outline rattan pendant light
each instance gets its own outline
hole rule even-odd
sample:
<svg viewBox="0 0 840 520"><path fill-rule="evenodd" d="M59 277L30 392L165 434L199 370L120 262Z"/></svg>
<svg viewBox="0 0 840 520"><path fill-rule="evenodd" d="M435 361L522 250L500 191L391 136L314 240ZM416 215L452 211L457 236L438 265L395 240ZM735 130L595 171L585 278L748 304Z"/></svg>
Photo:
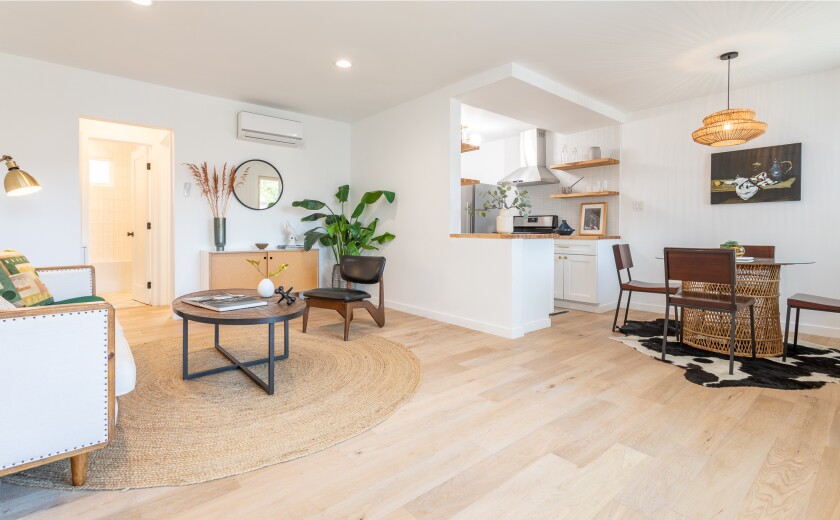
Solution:
<svg viewBox="0 0 840 520"><path fill-rule="evenodd" d="M731 146L743 144L765 133L767 127L767 123L754 120L755 114L754 110L743 108L730 109L729 105L730 97L730 82L731 60L739 56L737 52L728 52L720 56L721 60L727 61L727 109L716 112L703 119L703 127L693 132L692 137L694 141L700 144L712 146Z"/></svg>

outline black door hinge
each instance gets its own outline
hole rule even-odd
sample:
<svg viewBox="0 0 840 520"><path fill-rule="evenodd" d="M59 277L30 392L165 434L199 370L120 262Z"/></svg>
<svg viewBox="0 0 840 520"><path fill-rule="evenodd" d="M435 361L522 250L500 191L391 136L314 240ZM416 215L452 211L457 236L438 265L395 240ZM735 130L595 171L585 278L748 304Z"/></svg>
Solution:
<svg viewBox="0 0 840 520"><path fill-rule="evenodd" d="M147 162L146 168L147 166L147 171L150 171L151 169L151 163Z"/></svg>
<svg viewBox="0 0 840 520"><path fill-rule="evenodd" d="M152 284L149 280L149 282L147 282L147 289L151 289L152 288Z"/></svg>
<svg viewBox="0 0 840 520"><path fill-rule="evenodd" d="M150 230L151 230L152 226L151 228L151 222L147 222L147 228L145 229Z"/></svg>

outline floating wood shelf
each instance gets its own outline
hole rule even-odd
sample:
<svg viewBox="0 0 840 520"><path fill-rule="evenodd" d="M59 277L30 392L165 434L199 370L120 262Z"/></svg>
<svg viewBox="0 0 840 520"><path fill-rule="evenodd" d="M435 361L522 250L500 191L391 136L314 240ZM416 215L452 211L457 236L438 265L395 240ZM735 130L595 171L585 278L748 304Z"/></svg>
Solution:
<svg viewBox="0 0 840 520"><path fill-rule="evenodd" d="M615 165L619 164L619 160L611 158L602 158L598 159L569 163L550 165L551 169L568 171L577 169L590 168L604 166Z"/></svg>
<svg viewBox="0 0 840 520"><path fill-rule="evenodd" d="M479 146L471 145L472 144L462 142L461 145L461 153L471 152L472 151L476 151L480 149Z"/></svg>
<svg viewBox="0 0 840 520"><path fill-rule="evenodd" d="M564 194L562 193L549 195L550 198L573 198L592 197L615 196L620 194L616 191L600 191L598 192L577 192Z"/></svg>
<svg viewBox="0 0 840 520"><path fill-rule="evenodd" d="M465 186L478 184L481 182L480 181L476 179L460 178L461 186Z"/></svg>

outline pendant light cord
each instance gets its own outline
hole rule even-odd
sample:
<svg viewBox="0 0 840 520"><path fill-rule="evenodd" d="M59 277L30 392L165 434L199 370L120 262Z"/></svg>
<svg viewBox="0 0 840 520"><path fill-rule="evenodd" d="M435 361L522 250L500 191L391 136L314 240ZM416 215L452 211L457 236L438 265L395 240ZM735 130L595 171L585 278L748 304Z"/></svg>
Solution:
<svg viewBox="0 0 840 520"><path fill-rule="evenodd" d="M727 74L727 109L730 109L730 86L731 64L731 58L727 60L728 69Z"/></svg>

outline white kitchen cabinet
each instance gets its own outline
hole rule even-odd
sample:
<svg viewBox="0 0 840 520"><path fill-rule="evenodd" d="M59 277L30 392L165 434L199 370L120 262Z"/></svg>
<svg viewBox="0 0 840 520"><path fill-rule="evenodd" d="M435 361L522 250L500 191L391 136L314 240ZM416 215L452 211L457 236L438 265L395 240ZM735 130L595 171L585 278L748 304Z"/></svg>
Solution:
<svg viewBox="0 0 840 520"><path fill-rule="evenodd" d="M555 283L554 290L555 304L558 306L593 312L604 312L615 307L618 295L618 288L612 247L619 240L587 240L559 239L555 241L554 261Z"/></svg>

